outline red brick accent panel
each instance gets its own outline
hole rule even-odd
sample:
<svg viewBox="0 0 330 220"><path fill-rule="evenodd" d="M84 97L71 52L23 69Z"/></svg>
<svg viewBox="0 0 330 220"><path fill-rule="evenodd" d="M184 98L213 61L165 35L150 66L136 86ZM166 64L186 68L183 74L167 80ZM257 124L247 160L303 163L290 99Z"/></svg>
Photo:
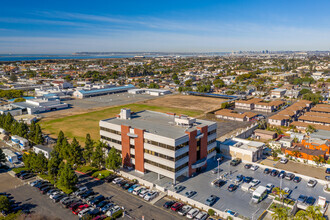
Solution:
<svg viewBox="0 0 330 220"><path fill-rule="evenodd" d="M204 135L201 139L200 156L201 159L207 157L207 147L208 131L208 126L205 126L201 128L199 127L197 127Z"/></svg>
<svg viewBox="0 0 330 220"><path fill-rule="evenodd" d="M126 134L130 132L130 126L121 125L121 133L122 151L122 161L123 165L128 166L130 167L131 165L130 146L130 137Z"/></svg>
<svg viewBox="0 0 330 220"><path fill-rule="evenodd" d="M144 167L144 130L139 129L135 128L134 127L134 132L138 137L134 139L135 143L135 170L139 171L144 173L145 172Z"/></svg>
<svg viewBox="0 0 330 220"><path fill-rule="evenodd" d="M197 142L195 137L197 136L197 130L190 132L187 131L184 133L188 134L189 138L189 159L188 163L189 167L189 176L190 176L197 170L191 168L191 165L197 161Z"/></svg>

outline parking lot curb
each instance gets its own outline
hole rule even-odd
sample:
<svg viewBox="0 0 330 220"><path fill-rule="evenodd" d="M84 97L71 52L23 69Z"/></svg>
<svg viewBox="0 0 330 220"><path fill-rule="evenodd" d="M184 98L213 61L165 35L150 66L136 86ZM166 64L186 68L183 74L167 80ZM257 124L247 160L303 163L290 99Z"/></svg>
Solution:
<svg viewBox="0 0 330 220"><path fill-rule="evenodd" d="M79 173L80 174L86 175L96 180L100 181L101 180L95 177L93 177L85 173L75 170L75 172Z"/></svg>

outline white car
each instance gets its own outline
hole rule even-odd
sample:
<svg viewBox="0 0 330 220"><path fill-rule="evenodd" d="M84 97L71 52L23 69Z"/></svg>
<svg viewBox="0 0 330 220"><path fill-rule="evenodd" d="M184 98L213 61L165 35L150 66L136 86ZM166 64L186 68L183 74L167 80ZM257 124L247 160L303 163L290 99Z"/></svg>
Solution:
<svg viewBox="0 0 330 220"><path fill-rule="evenodd" d="M75 193L74 191L74 195L76 195L76 196L82 193L87 191L89 189L86 187L83 187L79 188Z"/></svg>
<svg viewBox="0 0 330 220"><path fill-rule="evenodd" d="M280 161L280 163L286 164L288 161L288 159L286 158L281 158Z"/></svg>
<svg viewBox="0 0 330 220"><path fill-rule="evenodd" d="M115 213L121 210L121 206L120 208L117 204L115 207L114 205L111 209L110 207L110 211L109 209L106 213L106 215L110 217Z"/></svg>
<svg viewBox="0 0 330 220"><path fill-rule="evenodd" d="M261 181L257 179L253 179L249 184L253 187L257 186L260 182Z"/></svg>
<svg viewBox="0 0 330 220"><path fill-rule="evenodd" d="M42 181L43 180L36 180L32 182L30 182L30 186L34 186Z"/></svg>
<svg viewBox="0 0 330 220"><path fill-rule="evenodd" d="M209 215L205 212L199 212L194 219L197 220L206 220L208 216Z"/></svg>
<svg viewBox="0 0 330 220"><path fill-rule="evenodd" d="M53 197L55 196L62 193L61 191L57 191L53 192L52 194L50 194L49 198L51 199L55 198Z"/></svg>
<svg viewBox="0 0 330 220"><path fill-rule="evenodd" d="M274 187L275 186L271 183L268 183L266 186L267 191L270 193Z"/></svg>
<svg viewBox="0 0 330 220"><path fill-rule="evenodd" d="M88 214L89 211L93 210L93 208L89 207L84 209L78 213L78 217L81 218L87 214Z"/></svg>
<svg viewBox="0 0 330 220"><path fill-rule="evenodd" d="M187 214L192 208L190 205L184 205L178 212L178 214L183 216Z"/></svg>
<svg viewBox="0 0 330 220"><path fill-rule="evenodd" d="M145 197L143 196L146 196L149 192L149 190L147 189L143 189L145 190L141 190L139 194L140 197L143 198Z"/></svg>
<svg viewBox="0 0 330 220"><path fill-rule="evenodd" d="M134 189L132 193L134 195L138 195L141 191L147 189L144 187L139 187L135 189Z"/></svg>
<svg viewBox="0 0 330 220"><path fill-rule="evenodd" d="M286 186L283 190L285 193L284 197L287 198L292 192L292 190L287 187Z"/></svg>
<svg viewBox="0 0 330 220"><path fill-rule="evenodd" d="M260 167L257 165L253 165L249 168L254 171L258 169Z"/></svg>
<svg viewBox="0 0 330 220"><path fill-rule="evenodd" d="M120 177L115 178L112 182L112 183L117 184L124 180L124 178Z"/></svg>
<svg viewBox="0 0 330 220"><path fill-rule="evenodd" d="M313 179L309 179L308 184L307 182L307 186L312 188L315 187L316 183L317 185L317 180Z"/></svg>
<svg viewBox="0 0 330 220"><path fill-rule="evenodd" d="M156 196L157 198L158 192L156 191L150 191L145 195L144 200L149 201L153 200Z"/></svg>
<svg viewBox="0 0 330 220"><path fill-rule="evenodd" d="M195 208L193 209L192 209L187 213L186 217L190 219L193 219L199 212L199 210Z"/></svg>

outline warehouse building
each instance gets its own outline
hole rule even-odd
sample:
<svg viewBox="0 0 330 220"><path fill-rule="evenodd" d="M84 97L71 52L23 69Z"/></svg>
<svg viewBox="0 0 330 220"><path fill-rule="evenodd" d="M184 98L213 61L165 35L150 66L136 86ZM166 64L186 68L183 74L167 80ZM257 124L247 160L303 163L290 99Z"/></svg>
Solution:
<svg viewBox="0 0 330 220"><path fill-rule="evenodd" d="M51 111L63 109L70 107L67 105L69 104L63 103L59 100L51 100L51 101L47 99L29 99L24 102L22 102L12 103L11 105L15 107L20 108L22 109L23 113L34 114Z"/></svg>
<svg viewBox="0 0 330 220"><path fill-rule="evenodd" d="M173 179L174 184L179 176L190 177L195 173L200 171L207 166L207 160L216 156L216 134L217 124L214 122L192 118L185 116L172 113L160 113L147 110L133 113L128 109L122 109L120 114L116 117L99 121L101 140L107 143L110 147L114 147L121 152L124 167L135 167L135 171L140 173L153 172L158 174L158 178L165 176Z"/></svg>
<svg viewBox="0 0 330 220"><path fill-rule="evenodd" d="M73 97L81 99L91 97L106 95L111 94L126 92L131 89L134 89L135 87L134 85L130 84L129 85L114 87L98 89L93 89L89 90L83 89L73 92Z"/></svg>

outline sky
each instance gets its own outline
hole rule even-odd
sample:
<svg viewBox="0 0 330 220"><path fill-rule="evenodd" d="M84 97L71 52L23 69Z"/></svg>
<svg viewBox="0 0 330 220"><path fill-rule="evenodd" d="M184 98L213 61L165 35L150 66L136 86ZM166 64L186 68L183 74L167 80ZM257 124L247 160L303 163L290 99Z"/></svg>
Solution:
<svg viewBox="0 0 330 220"><path fill-rule="evenodd" d="M44 53L50 53L57 54L79 52L205 52L257 51L262 50L276 51L281 50L330 50L330 0L226 0L178 0L154 1L144 0L126 1L116 0L78 0L51 0L16 0L14 1L1 1L0 14L0 54L13 53L35 54Z"/></svg>

